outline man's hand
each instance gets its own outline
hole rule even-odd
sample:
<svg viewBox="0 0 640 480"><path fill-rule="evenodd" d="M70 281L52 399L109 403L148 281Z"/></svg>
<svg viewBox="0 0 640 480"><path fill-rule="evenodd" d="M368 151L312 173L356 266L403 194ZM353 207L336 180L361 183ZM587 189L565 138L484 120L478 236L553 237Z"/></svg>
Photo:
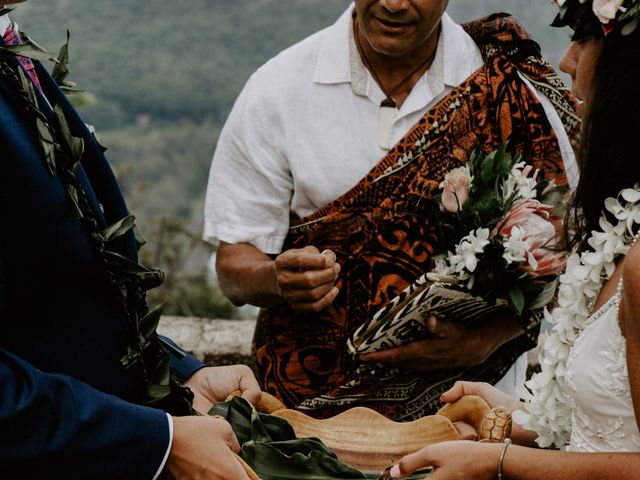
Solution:
<svg viewBox="0 0 640 480"><path fill-rule="evenodd" d="M277 256L275 260L252 245L245 243L231 244L220 242L216 258L216 267L222 292L236 305L247 303L262 307L275 307L286 302L296 311L319 311L331 304L338 293L335 283L341 268L333 252L327 251L320 253L317 248L310 246L300 249L290 249Z"/></svg>
<svg viewBox="0 0 640 480"><path fill-rule="evenodd" d="M204 415L217 403L225 401L229 394L237 390L241 391L242 397L254 404L258 402L261 394L259 385L251 369L244 365L234 365L230 366L210 367L202 368L192 375L185 384L194 393L193 408Z"/></svg>
<svg viewBox="0 0 640 480"><path fill-rule="evenodd" d="M334 286L340 270L340 266L336 261L334 252L327 251L320 253L318 249L312 246L308 246L302 249L290 249L280 254L274 261L276 279L279 295L291 305L294 310L301 311L319 311L330 305L338 294L338 288Z"/></svg>
<svg viewBox="0 0 640 480"><path fill-rule="evenodd" d="M190 416L188 417L172 417L173 425L173 440L166 466L172 478L179 480L203 479L208 480L250 480L233 454L239 452L240 447L231 427L227 421L219 417Z"/></svg>
<svg viewBox="0 0 640 480"><path fill-rule="evenodd" d="M456 323L442 320L432 316L427 319L426 324L430 336L423 340L412 342L400 347L373 353L362 355L360 359L367 362L376 362L388 364L421 372L445 368L474 366L483 363L496 349L521 333L520 328L512 318L499 317L494 321L484 326L476 328L468 328Z"/></svg>

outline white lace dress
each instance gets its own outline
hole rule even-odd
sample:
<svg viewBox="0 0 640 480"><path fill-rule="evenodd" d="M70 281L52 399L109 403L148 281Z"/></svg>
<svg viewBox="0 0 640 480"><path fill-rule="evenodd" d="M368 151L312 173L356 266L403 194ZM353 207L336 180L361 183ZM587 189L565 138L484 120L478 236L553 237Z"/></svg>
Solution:
<svg viewBox="0 0 640 480"><path fill-rule="evenodd" d="M591 316L586 327L576 341L570 353L567 363L567 378L571 389L570 393L572 406L572 431L570 444L567 450L587 452L616 451L640 451L640 434L634 413L626 364L626 343L619 326L617 315L621 294L621 285L615 295Z"/></svg>

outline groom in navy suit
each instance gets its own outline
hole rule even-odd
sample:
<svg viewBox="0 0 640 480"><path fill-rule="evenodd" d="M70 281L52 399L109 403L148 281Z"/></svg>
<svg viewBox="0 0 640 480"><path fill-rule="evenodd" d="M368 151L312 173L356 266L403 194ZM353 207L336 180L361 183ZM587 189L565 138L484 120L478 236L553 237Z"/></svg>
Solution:
<svg viewBox="0 0 640 480"><path fill-rule="evenodd" d="M206 367L154 332L159 314L146 308L145 291L161 282L161 273L137 264L137 244L132 220L100 146L42 65L27 58L25 41L7 15L0 14L0 283L0 478L153 479L164 473L175 478L247 479L231 452L239 447L229 425L222 419L191 415L197 411L204 412L238 388L249 401L256 401L260 391L248 366ZM0 5L14 3L19 1L0 0Z"/></svg>

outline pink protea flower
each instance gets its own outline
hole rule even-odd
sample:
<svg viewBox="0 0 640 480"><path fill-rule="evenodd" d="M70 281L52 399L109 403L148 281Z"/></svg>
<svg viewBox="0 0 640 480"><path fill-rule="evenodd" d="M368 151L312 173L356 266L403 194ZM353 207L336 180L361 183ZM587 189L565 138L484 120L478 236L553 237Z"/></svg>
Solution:
<svg viewBox="0 0 640 480"><path fill-rule="evenodd" d="M464 203L468 200L469 194L469 190L472 179L469 169L466 167L459 167L452 170L446 174L443 181L439 187L443 189L442 198L442 205L446 211L454 213L462 209Z"/></svg>
<svg viewBox="0 0 640 480"><path fill-rule="evenodd" d="M527 199L515 203L506 216L503 222L497 226L493 233L505 237L505 258L512 260L518 258L523 262L519 270L531 278L543 277L559 273L565 268L565 255L551 250L557 233L554 225L551 220L551 213L552 207L533 199Z"/></svg>

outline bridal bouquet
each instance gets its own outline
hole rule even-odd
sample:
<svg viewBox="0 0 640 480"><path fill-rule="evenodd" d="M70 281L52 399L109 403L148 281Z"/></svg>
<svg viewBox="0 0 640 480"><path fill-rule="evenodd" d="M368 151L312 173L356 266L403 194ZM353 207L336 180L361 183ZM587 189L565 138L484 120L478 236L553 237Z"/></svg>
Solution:
<svg viewBox="0 0 640 480"><path fill-rule="evenodd" d="M557 186L553 182L537 179L540 173L522 161L519 155L509 155L506 143L488 155L476 151L466 164L447 172L434 199L440 242L436 247L434 268L418 279L358 329L348 342L351 353L360 354L396 347L428 335L424 321L430 314L471 326L480 324L500 310L510 309L518 316L540 310L554 297L558 277L565 267L565 256L556 249L557 230L566 188Z"/></svg>
<svg viewBox="0 0 640 480"><path fill-rule="evenodd" d="M439 221L441 244L441 254L437 255L434 270L427 275L427 279L461 285L473 295L481 297L489 303L494 303L499 299L505 299L515 314L544 307L553 297L558 276L565 268L565 257L556 247L558 212L566 189L546 180L538 181L538 172L520 160L520 156L506 153L506 144L488 155L475 153L466 165L448 172L439 187L443 190L435 199L440 204Z"/></svg>

